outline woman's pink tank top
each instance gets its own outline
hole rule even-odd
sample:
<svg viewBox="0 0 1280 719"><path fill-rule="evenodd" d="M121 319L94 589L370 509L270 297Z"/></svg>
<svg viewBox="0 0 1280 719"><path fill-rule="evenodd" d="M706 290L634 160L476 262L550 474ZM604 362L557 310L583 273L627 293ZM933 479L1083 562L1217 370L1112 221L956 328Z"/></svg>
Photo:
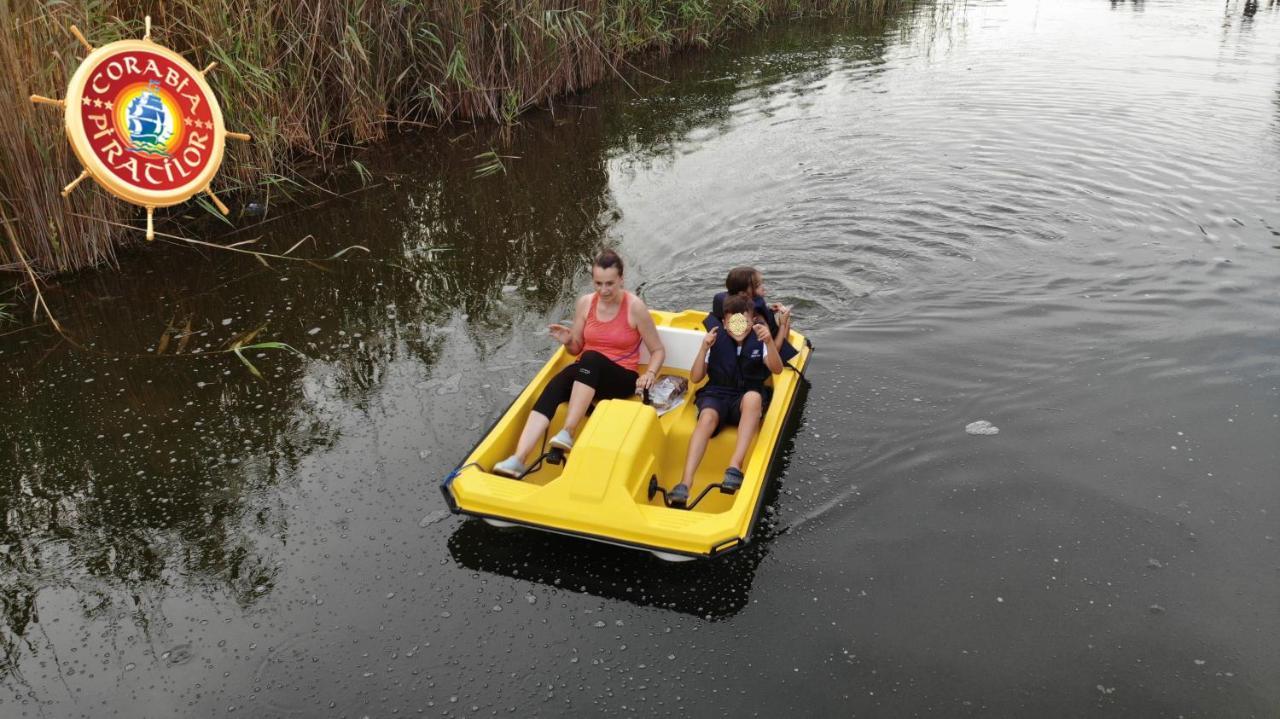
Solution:
<svg viewBox="0 0 1280 719"><path fill-rule="evenodd" d="M634 371L638 369L642 339L639 331L628 324L629 293L625 292L617 316L608 322L599 321L596 315L598 294L593 294L583 334L584 340L583 352L590 350L597 351L624 368Z"/></svg>

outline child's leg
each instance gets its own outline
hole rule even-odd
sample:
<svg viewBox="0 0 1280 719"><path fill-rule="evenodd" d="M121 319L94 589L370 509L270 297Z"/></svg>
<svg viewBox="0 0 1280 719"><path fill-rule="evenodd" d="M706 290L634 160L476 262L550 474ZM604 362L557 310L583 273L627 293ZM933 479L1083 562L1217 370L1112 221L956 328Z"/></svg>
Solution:
<svg viewBox="0 0 1280 719"><path fill-rule="evenodd" d="M746 453L759 428L763 405L763 398L760 392L748 391L742 396L736 446L730 462L730 466L740 470L745 459Z"/></svg>
<svg viewBox="0 0 1280 719"><path fill-rule="evenodd" d="M691 486L696 471L705 453L707 445L719 422L719 414L716 409L708 407L700 411L695 428L690 438L685 467L681 484Z"/></svg>

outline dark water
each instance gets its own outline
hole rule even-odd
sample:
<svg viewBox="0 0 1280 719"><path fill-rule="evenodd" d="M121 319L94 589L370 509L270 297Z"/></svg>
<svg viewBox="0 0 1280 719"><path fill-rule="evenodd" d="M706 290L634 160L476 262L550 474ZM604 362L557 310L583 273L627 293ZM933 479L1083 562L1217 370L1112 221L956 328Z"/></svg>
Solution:
<svg viewBox="0 0 1280 719"><path fill-rule="evenodd" d="M376 186L242 231L278 251L313 233L318 256L357 241L370 256L325 266L247 260L159 245L127 258L120 272L86 276L51 289L49 300L83 351L38 328L0 337L4 410L0 423L0 714L5 717L542 715L1277 716L1280 690L1280 9L1273 3L1064 1L922 8L880 25L788 23L713 51L649 66L620 81L527 118L506 144L490 130L407 136L362 156ZM630 280L656 308L704 307L728 266L755 263L818 346L801 417L754 546L720 563L672 566L638 553L468 522L446 514L437 485L548 354L552 342L539 331L588 286L585 261L602 242L622 248ZM265 323L260 339L287 341L306 354L249 353L265 383L218 349ZM185 358L155 358L162 337L191 323ZM476 179L477 153L510 154L505 174ZM966 434L977 419L999 426L996 436Z"/></svg>

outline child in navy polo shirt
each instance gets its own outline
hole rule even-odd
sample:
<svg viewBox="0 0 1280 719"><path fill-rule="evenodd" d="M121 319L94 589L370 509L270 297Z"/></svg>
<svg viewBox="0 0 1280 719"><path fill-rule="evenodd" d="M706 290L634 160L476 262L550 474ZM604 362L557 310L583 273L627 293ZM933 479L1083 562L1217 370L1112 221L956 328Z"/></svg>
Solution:
<svg viewBox="0 0 1280 719"><path fill-rule="evenodd" d="M682 506L687 503L692 482L710 439L726 424L736 424L738 429L736 446L721 484L730 492L740 488L743 478L742 466L748 448L759 429L765 406L766 382L770 376L783 371L783 364L767 326L757 314L753 300L739 293L723 299L723 321L709 316L709 330L702 342L702 349L690 372L690 382L696 383L709 376L709 382L698 391L695 401L699 411L696 428L691 436L682 480L667 496L673 505Z"/></svg>

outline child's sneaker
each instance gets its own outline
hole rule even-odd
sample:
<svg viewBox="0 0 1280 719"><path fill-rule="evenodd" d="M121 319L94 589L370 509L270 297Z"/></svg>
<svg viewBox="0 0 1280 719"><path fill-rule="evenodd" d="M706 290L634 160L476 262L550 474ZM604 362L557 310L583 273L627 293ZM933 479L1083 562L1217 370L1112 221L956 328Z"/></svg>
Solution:
<svg viewBox="0 0 1280 719"><path fill-rule="evenodd" d="M732 494L741 488L744 477L743 473L740 469L733 467L728 467L725 472L721 484L721 492L728 494Z"/></svg>
<svg viewBox="0 0 1280 719"><path fill-rule="evenodd" d="M667 496L670 506L678 508L684 508L688 502L689 494L689 488L686 484L681 483L668 492Z"/></svg>

